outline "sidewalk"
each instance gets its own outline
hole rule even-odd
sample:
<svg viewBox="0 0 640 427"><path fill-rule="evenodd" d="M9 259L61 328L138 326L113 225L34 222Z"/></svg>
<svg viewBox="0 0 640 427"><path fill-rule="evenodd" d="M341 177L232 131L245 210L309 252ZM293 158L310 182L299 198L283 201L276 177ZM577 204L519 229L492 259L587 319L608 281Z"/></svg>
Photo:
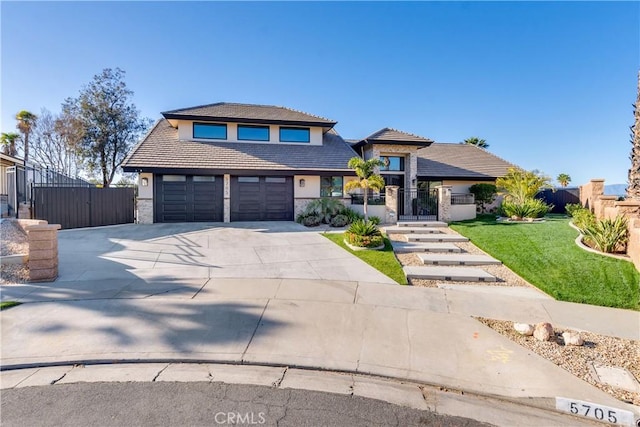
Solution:
<svg viewBox="0 0 640 427"><path fill-rule="evenodd" d="M542 298L474 293L463 290L390 286L360 282L286 279L214 279L157 282L108 280L3 287L3 299L15 299L27 303L1 313L2 329L1 361L3 370L52 364L141 361L156 362L194 361L303 367L391 377L475 393L531 402L532 398L548 407L557 396L588 401L640 413L640 408L623 403L514 343L472 318L478 316L529 322L548 321L557 326L634 339L640 337L640 313L631 311L559 302Z"/></svg>

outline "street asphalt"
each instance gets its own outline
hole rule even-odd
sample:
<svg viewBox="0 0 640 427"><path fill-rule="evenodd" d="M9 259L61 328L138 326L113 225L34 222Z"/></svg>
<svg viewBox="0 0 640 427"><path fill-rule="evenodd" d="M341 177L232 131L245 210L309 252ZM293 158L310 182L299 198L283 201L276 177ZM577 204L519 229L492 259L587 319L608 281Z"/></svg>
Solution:
<svg viewBox="0 0 640 427"><path fill-rule="evenodd" d="M556 396L591 402L640 414L640 408L619 401L515 343L473 319L478 316L523 322L548 321L557 326L634 339L640 338L640 312L558 302L539 294L508 294L483 287L481 293L458 288L441 289L401 286L317 233L292 223L249 223L224 227L219 224L133 225L63 231L59 235L60 278L54 283L3 286L1 298L25 303L1 313L2 345L0 352L2 389L25 384L26 369L44 366L121 362L158 362L167 365L183 362L246 364L339 371L344 374L382 376L528 404L543 410L554 410ZM77 373L64 372L67 381Z"/></svg>

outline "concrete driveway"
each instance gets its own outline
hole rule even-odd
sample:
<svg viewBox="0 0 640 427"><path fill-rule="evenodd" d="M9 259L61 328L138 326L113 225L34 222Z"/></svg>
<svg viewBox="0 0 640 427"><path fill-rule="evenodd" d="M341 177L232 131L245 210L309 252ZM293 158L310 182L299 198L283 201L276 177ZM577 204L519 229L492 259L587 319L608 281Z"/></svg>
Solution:
<svg viewBox="0 0 640 427"><path fill-rule="evenodd" d="M322 236L317 230L309 229L292 222L246 222L229 224L211 223L190 223L137 225L133 224L87 229L65 230L59 232L59 281L89 281L111 279L143 279L153 281L160 280L214 278L286 278L358 281L391 284L395 282Z"/></svg>

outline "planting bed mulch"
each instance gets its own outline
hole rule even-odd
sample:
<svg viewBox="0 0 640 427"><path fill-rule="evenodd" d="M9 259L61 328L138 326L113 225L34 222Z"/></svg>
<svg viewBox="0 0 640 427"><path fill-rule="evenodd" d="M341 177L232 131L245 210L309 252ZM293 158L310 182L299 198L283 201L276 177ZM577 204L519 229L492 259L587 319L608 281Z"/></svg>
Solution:
<svg viewBox="0 0 640 427"><path fill-rule="evenodd" d="M556 340L544 342L536 340L533 336L522 336L514 330L512 322L477 317L479 321L515 342L541 356L616 398L622 401L636 405L640 405L640 393L628 391L599 382L592 374L590 365L594 363L602 365L627 369L636 379L640 379L640 363L638 363L640 352L640 340L631 340L585 332L580 333L585 342L584 346L565 346L561 335L566 329L554 328Z"/></svg>
<svg viewBox="0 0 640 427"><path fill-rule="evenodd" d="M12 220L3 220L0 226L0 232L2 243L0 253L3 256L8 255L27 254L29 249L28 240L25 232ZM16 265L2 264L0 267L0 284L7 284L24 283L28 281L29 273L27 266L23 265Z"/></svg>

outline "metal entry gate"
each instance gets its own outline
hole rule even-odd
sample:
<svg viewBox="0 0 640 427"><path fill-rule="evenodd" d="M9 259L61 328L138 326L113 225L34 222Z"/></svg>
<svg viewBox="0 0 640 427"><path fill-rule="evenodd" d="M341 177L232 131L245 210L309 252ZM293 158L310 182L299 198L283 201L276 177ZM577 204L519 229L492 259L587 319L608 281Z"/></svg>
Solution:
<svg viewBox="0 0 640 427"><path fill-rule="evenodd" d="M398 215L398 220L430 221L434 221L438 220L438 197L437 190L401 189L399 189L397 201L398 203L397 209Z"/></svg>

